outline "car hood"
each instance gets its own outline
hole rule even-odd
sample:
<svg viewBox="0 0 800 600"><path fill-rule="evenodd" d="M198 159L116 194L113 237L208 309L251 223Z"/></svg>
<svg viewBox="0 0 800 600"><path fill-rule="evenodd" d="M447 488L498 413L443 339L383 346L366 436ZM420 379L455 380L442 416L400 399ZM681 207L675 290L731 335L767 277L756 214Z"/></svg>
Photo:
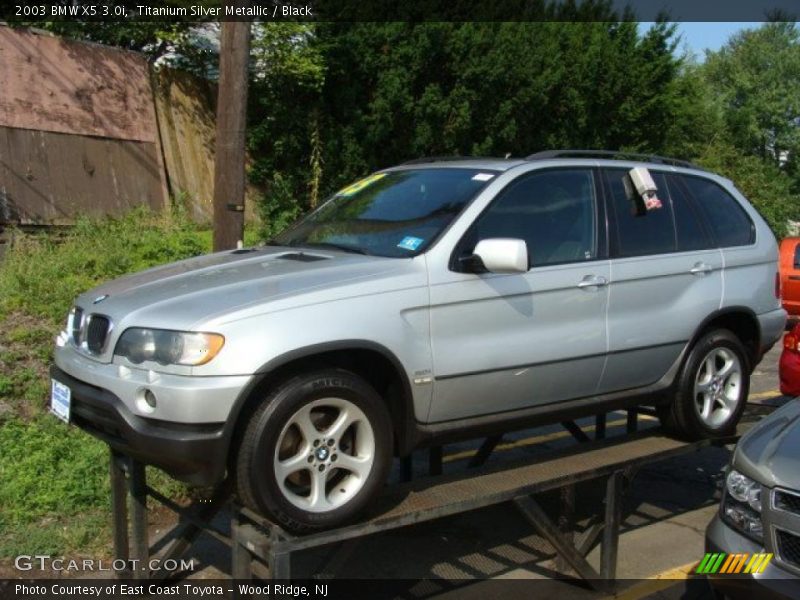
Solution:
<svg viewBox="0 0 800 600"><path fill-rule="evenodd" d="M276 309L281 308L275 305L282 299L294 299L296 295L320 292L306 301L312 303L332 299L336 295L330 293L325 297L324 291L365 280L383 286L384 291L391 289L390 281L403 277L394 277L410 270L412 260L357 255L335 251L304 250L282 247L262 247L211 254L158 267L111 281L89 291L79 297L76 303L86 311L108 315L116 325L158 327L173 329L191 329L212 319L223 320L227 317L234 318L238 310L267 303ZM408 286L408 280L398 284Z"/></svg>
<svg viewBox="0 0 800 600"><path fill-rule="evenodd" d="M741 438L734 453L733 466L747 476L769 487L780 486L800 491L800 399L794 399L762 420Z"/></svg>

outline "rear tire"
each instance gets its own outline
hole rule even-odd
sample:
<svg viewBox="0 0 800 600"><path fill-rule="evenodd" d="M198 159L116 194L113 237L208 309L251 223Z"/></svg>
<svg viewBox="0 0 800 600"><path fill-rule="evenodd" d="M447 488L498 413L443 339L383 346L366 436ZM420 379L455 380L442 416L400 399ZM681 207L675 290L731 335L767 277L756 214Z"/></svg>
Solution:
<svg viewBox="0 0 800 600"><path fill-rule="evenodd" d="M716 329L702 336L691 350L679 375L675 393L670 404L659 408L659 416L665 428L678 435L690 439L699 439L724 436L733 433L744 410L749 391L750 371L746 350L739 339L728 329Z"/></svg>
<svg viewBox="0 0 800 600"><path fill-rule="evenodd" d="M237 458L237 486L240 499L246 506L267 516L286 529L299 533L338 526L355 518L376 495L386 480L392 459L392 428L389 413L383 400L369 384L353 373L340 369L323 369L293 377L275 388L253 413L246 427Z"/></svg>

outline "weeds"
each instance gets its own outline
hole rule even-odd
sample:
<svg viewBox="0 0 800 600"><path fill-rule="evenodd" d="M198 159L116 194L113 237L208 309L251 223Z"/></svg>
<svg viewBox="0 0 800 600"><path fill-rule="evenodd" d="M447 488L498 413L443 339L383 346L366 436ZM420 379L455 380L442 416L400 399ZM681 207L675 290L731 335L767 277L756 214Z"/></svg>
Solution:
<svg viewBox="0 0 800 600"><path fill-rule="evenodd" d="M178 207L161 215L138 209L122 219L81 219L65 236L33 235L15 232L0 268L0 482L0 558L21 554L45 554L103 552L110 540L109 523L108 455L105 445L74 427L68 427L46 413L49 388L47 370L52 357L53 342L76 295L109 279L171 261L191 257L210 251L211 231L196 228ZM184 488L161 473L155 474L154 482L160 489L174 493Z"/></svg>

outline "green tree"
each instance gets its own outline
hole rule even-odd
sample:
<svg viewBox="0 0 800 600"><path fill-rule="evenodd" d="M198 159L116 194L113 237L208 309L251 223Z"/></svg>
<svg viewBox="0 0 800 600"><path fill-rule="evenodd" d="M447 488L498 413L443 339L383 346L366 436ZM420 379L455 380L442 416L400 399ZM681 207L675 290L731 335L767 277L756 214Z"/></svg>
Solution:
<svg viewBox="0 0 800 600"><path fill-rule="evenodd" d="M712 92L710 84L704 75L703 66L685 58L680 71L674 82L674 92L671 121L667 125L663 150L665 155L693 159L705 153L709 144L722 143L729 143L721 106Z"/></svg>
<svg viewBox="0 0 800 600"><path fill-rule="evenodd" d="M721 104L727 130L734 145L745 153L760 157L794 174L794 189L800 189L797 169L798 153L800 149L800 32L794 22L765 23L759 29L747 30L734 35L727 44L717 52L708 53L704 71L712 92Z"/></svg>
<svg viewBox="0 0 800 600"><path fill-rule="evenodd" d="M706 145L697 157L697 162L715 173L722 175L732 180L737 187L751 202L767 221L778 239L786 235L789 220L800 220L800 195L792 192L792 179L772 161L766 161L756 156L746 154L726 141L716 141Z"/></svg>
<svg viewBox="0 0 800 600"><path fill-rule="evenodd" d="M616 22L611 12L607 22L465 23L386 23L322 24L316 29L327 71L322 98L326 120L325 136L328 182L337 185L366 171L422 155L453 154L522 155L545 148L623 148L656 151L663 149L669 124L673 123L679 89L675 84L681 61L673 56L674 27L661 22L641 36L635 22Z"/></svg>
<svg viewBox="0 0 800 600"><path fill-rule="evenodd" d="M262 218L264 237L270 237L285 227L303 211L314 206L320 198L322 180L324 176L323 139L321 132L320 99L325 76L324 59L315 40L313 25L306 23L281 22L253 24L251 48L250 104L248 110L248 146L253 160L249 172L250 179L266 189L259 208Z"/></svg>

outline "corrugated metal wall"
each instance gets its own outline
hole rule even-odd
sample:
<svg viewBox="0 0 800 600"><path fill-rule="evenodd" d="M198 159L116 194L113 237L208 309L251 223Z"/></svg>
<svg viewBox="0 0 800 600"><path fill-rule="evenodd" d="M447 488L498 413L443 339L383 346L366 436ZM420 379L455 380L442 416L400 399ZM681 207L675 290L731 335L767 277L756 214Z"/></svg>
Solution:
<svg viewBox="0 0 800 600"><path fill-rule="evenodd" d="M161 209L166 203L166 179L161 158L153 99L147 62L141 55L0 26L0 201L0 222L23 224L67 224L78 214L121 215L139 204Z"/></svg>

